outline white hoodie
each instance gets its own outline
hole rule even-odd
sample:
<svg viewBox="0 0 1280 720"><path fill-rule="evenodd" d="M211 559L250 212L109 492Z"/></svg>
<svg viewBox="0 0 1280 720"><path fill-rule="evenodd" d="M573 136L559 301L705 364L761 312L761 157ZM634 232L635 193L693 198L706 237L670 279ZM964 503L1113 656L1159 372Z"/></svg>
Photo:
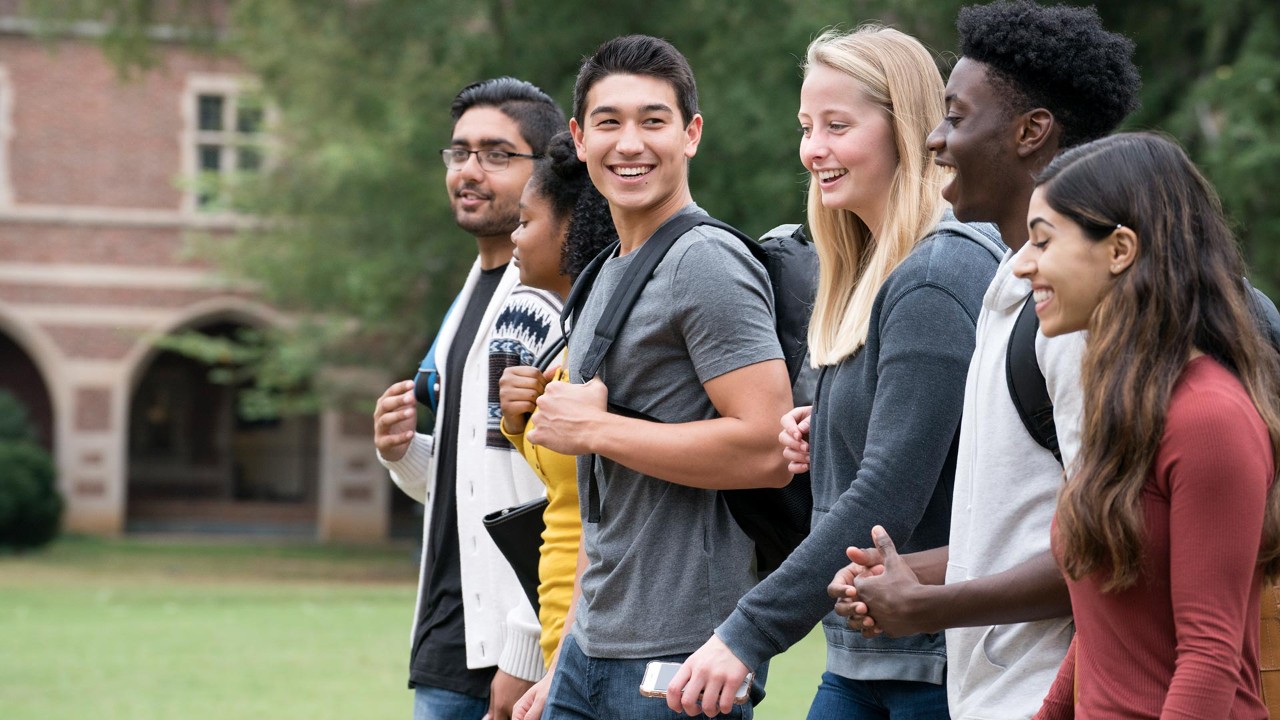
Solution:
<svg viewBox="0 0 1280 720"><path fill-rule="evenodd" d="M976 349L968 371L953 498L947 584L1000 573L1050 549L1050 526L1064 471L1050 452L1036 444L1023 425L1009 393L1006 365L1007 347L1017 316L1030 289L1029 282L1013 276L1014 255L1007 253L986 293L977 325ZM1070 616L1038 622L947 630L948 700L952 718L971 720L1025 720L1037 711L1064 657L1074 630ZM1084 332L1049 339L1037 333L1036 352L1052 402L1061 454L1068 467L1078 451L1081 417L1080 364L1084 347Z"/></svg>

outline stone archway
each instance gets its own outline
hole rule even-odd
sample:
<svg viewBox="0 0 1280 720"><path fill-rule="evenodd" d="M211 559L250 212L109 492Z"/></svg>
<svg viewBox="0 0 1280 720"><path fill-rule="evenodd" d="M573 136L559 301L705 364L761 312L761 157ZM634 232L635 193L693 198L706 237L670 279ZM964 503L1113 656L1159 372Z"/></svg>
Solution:
<svg viewBox="0 0 1280 720"><path fill-rule="evenodd" d="M287 417L268 420L247 419L236 406L240 387L212 382L209 365L173 351L160 350L140 365L129 399L128 417L126 529L133 532L167 532L315 536L319 502L320 429L318 417ZM222 318L187 324L187 328L215 337L232 335L249 324L241 320Z"/></svg>
<svg viewBox="0 0 1280 720"><path fill-rule="evenodd" d="M36 434L38 443L51 452L54 448L54 411L50 391L43 374L27 351L12 337L0 329L0 390L5 390L12 394L27 411L28 419Z"/></svg>

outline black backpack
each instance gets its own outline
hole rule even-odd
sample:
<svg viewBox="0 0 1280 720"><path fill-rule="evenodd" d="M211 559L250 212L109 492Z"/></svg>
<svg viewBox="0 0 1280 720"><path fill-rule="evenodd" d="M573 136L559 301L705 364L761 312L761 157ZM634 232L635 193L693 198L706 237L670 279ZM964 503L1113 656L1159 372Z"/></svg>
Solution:
<svg viewBox="0 0 1280 720"><path fill-rule="evenodd" d="M1035 442L1052 453L1059 464L1063 462L1057 438L1052 402L1048 392L1046 380L1040 368L1035 349L1035 340L1039 325L1032 298L1029 293L1016 320L1006 351L1006 367L1009 392L1024 427ZM1250 301L1250 308L1258 326L1273 347L1280 351L1280 312L1269 298L1243 278Z"/></svg>
<svg viewBox="0 0 1280 720"><path fill-rule="evenodd" d="M669 218L636 252L636 256L601 315L579 373L579 381L585 382L596 375L647 281L672 245L688 231L703 224L716 227L738 236L767 271L774 296L777 331L797 404L809 404L817 373L807 366L807 327L817 286L817 255L799 225L783 225L767 234L758 242L719 220L702 213L686 213ZM808 473L796 476L786 487L721 491L735 520L755 544L757 573L761 578L778 567L808 534L812 509L812 494ZM604 249L580 274L563 306L562 323L567 337L601 267L617 250L617 241ZM599 491L593 463L589 481L587 522L599 522L600 515ZM611 403L610 412L658 422L664 421Z"/></svg>

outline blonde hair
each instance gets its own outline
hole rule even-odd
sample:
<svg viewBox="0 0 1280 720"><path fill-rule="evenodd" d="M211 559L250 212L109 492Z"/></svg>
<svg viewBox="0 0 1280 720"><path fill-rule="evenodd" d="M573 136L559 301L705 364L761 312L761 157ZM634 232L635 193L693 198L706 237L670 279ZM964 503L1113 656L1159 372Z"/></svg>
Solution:
<svg viewBox="0 0 1280 720"><path fill-rule="evenodd" d="M878 237L874 237L859 217L848 210L823 207L816 179L811 178L808 201L808 221L819 259L819 284L808 333L811 362L816 366L836 364L853 354L866 342L873 302L884 281L940 219L946 205L940 196L943 170L932 162L925 138L944 116L944 83L931 55L917 39L896 30L869 24L851 32L826 31L810 44L804 66L805 74L818 64L847 74L861 86L866 99L883 107L889 117L896 147L897 164Z"/></svg>

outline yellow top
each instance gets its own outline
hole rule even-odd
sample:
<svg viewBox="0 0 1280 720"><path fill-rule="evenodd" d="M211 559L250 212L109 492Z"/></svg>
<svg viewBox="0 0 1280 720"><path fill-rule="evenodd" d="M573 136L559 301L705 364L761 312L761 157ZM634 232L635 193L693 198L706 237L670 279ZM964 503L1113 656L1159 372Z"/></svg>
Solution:
<svg viewBox="0 0 1280 720"><path fill-rule="evenodd" d="M539 619L541 626L540 642L545 663L549 665L558 644L572 596L581 531L581 522L577 486L576 456L568 456L525 442L524 433L511 434L503 423L501 431L523 456L547 488L548 505L543 516L546 527L540 552L538 593L540 606ZM568 381L568 375L562 364L553 379ZM525 433L533 428L537 415L536 410L525 427Z"/></svg>

